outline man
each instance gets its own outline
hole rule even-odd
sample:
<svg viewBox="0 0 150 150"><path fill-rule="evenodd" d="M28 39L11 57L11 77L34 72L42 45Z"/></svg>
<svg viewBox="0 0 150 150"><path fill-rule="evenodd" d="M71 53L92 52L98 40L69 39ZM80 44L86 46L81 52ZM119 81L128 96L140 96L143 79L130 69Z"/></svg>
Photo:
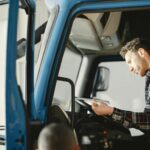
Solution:
<svg viewBox="0 0 150 150"><path fill-rule="evenodd" d="M129 70L134 73L141 76L141 77L146 76L145 95L146 104L145 111L142 113L138 113L127 111L121 110L117 108L111 107L104 103L100 103L93 101L92 106L93 111L98 115L110 115L114 121L121 123L124 127L128 128L133 127L141 130L145 132L146 132L150 131L150 70L150 43L147 41L142 39L136 38L129 42L123 47L122 48L120 52L121 55L125 60L129 67Z"/></svg>
<svg viewBox="0 0 150 150"><path fill-rule="evenodd" d="M45 127L43 129L40 133L38 139L38 150L79 150L79 146L76 144L76 140L72 130L67 126L63 125L65 124L59 124L53 123L49 125L48 125Z"/></svg>

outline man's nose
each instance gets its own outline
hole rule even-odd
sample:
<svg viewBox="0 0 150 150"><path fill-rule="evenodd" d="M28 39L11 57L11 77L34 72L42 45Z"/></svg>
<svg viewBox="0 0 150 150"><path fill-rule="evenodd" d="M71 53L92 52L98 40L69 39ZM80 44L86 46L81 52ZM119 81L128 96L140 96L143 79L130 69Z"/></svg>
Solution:
<svg viewBox="0 0 150 150"><path fill-rule="evenodd" d="M130 66L129 68L130 72L133 72L133 67Z"/></svg>

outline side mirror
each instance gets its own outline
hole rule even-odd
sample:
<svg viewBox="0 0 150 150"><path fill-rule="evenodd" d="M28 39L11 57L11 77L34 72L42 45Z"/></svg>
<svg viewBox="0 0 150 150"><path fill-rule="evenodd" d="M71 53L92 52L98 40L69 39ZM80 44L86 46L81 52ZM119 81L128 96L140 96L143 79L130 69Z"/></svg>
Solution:
<svg viewBox="0 0 150 150"><path fill-rule="evenodd" d="M98 67L95 77L93 86L93 90L92 95L95 96L97 91L106 91L108 88L109 80L110 70L108 68L101 66L99 67Z"/></svg>

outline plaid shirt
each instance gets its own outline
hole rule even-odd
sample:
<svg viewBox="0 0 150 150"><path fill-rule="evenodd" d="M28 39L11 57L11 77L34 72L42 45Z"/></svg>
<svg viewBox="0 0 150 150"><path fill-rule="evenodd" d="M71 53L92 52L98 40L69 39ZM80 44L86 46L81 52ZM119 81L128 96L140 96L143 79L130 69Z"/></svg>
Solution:
<svg viewBox="0 0 150 150"><path fill-rule="evenodd" d="M139 112L141 113L128 111L121 110L117 108L114 108L114 111L112 115L112 119L117 122L122 124L123 126L127 128L131 128L133 127L141 130L145 132L150 132L150 70L146 75L145 93L146 106L144 112Z"/></svg>

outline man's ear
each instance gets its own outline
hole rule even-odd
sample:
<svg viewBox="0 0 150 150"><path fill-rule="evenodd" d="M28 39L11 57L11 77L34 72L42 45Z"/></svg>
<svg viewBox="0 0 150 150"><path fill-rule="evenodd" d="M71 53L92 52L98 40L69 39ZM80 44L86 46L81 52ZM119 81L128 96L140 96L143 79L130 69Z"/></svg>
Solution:
<svg viewBox="0 0 150 150"><path fill-rule="evenodd" d="M139 56L144 57L145 53L145 50L143 48L139 48L138 51Z"/></svg>

